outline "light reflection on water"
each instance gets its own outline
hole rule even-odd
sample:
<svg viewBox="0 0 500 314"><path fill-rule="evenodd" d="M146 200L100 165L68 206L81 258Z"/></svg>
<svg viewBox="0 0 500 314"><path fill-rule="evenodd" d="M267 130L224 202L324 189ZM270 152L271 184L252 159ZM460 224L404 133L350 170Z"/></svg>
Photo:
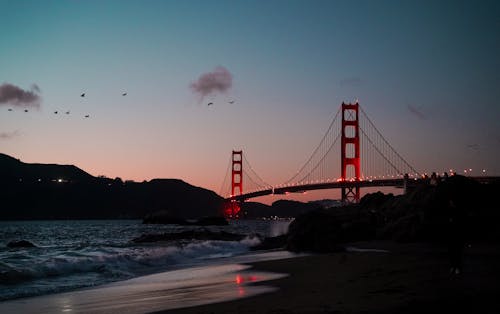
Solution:
<svg viewBox="0 0 500 314"><path fill-rule="evenodd" d="M244 265L236 264L226 264L189 268L145 276L106 285L96 288L77 291L10 301L0 303L0 313L50 313L65 312L88 313L141 313L220 302L275 291L273 287L265 285L247 285L253 283L277 279L287 275L255 271Z"/></svg>

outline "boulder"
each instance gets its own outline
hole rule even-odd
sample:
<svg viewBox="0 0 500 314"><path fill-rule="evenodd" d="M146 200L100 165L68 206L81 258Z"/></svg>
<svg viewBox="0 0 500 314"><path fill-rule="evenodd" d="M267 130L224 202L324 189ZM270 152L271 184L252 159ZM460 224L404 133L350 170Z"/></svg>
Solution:
<svg viewBox="0 0 500 314"><path fill-rule="evenodd" d="M339 220L332 215L322 211L312 211L299 216L290 224L288 234L286 245L286 249L293 252L316 252L321 253L342 251L343 249L339 244L342 240L341 224Z"/></svg>
<svg viewBox="0 0 500 314"><path fill-rule="evenodd" d="M158 211L146 215L143 220L143 224L169 224L186 225L190 224L185 219L173 216L168 213L168 211Z"/></svg>
<svg viewBox="0 0 500 314"><path fill-rule="evenodd" d="M244 239L246 235L232 233L223 231L218 232L214 232L207 230L194 230L190 231L186 231L173 233L153 234L144 234L139 237L132 240L132 242L137 243L147 243L165 241L190 240L207 240L230 241L240 241Z"/></svg>
<svg viewBox="0 0 500 314"><path fill-rule="evenodd" d="M10 241L7 245L7 247L12 248L21 248L36 247L36 245L35 245L29 241L25 240L21 240L17 241L13 240L15 241Z"/></svg>
<svg viewBox="0 0 500 314"><path fill-rule="evenodd" d="M143 220L143 224L170 224L185 225L208 226L222 226L230 224L225 218L221 216L209 216L201 218L197 220L188 220L178 217L170 215L168 211L158 211L149 214L145 216Z"/></svg>
<svg viewBox="0 0 500 314"><path fill-rule="evenodd" d="M272 237L267 237L262 240L260 244L251 247L250 249L253 250L263 250L280 249L284 248L286 244L287 238L288 237L285 233L285 235L283 235Z"/></svg>

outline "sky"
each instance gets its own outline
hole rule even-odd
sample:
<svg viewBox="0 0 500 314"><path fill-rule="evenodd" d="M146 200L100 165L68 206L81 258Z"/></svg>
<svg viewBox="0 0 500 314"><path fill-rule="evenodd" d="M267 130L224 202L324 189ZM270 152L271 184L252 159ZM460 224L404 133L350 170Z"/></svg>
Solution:
<svg viewBox="0 0 500 314"><path fill-rule="evenodd" d="M389 143L416 169L422 172L473 169L472 174L500 175L500 1L281 1L201 1L125 1L10 1L0 0L0 152L30 163L73 164L92 174L138 181L160 178L179 178L191 184L220 192L232 150L242 150L255 171L269 184L280 184L290 178L314 150L342 102L357 100ZM297 199L335 198L336 191L311 192Z"/></svg>

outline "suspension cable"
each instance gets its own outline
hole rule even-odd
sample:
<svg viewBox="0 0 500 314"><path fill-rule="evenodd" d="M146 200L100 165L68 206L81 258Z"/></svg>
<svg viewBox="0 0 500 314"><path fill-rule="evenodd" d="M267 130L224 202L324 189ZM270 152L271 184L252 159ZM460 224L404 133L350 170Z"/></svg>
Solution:
<svg viewBox="0 0 500 314"><path fill-rule="evenodd" d="M230 156L229 158L228 165L225 176L224 180L221 186L219 195L222 196L224 196L224 192L225 186L229 176L230 168L231 170L232 161L232 157Z"/></svg>
<svg viewBox="0 0 500 314"><path fill-rule="evenodd" d="M301 182L305 180L305 178L312 174L318 167L318 166L322 165L322 163L323 161L330 152L338 140L341 134L339 133L329 148L323 156L308 174L307 174L298 182Z"/></svg>
<svg viewBox="0 0 500 314"><path fill-rule="evenodd" d="M338 116L341 110L340 106L334 117L322 139L319 144L313 152L309 158L303 165L297 173L284 183L286 184L292 182L306 167L311 161L317 152L322 146L323 142L324 142L337 119Z"/></svg>
<svg viewBox="0 0 500 314"><path fill-rule="evenodd" d="M381 156L389 163L396 172L400 172L400 171L379 149L371 140L367 134L366 134L364 130L360 128L361 132L380 155Z"/></svg>
<svg viewBox="0 0 500 314"><path fill-rule="evenodd" d="M402 160L409 169L418 174L418 172L401 156L388 142L383 136L379 130L378 130L365 112L362 108L363 107L359 106L360 109L363 114L366 118L370 124L382 139L387 146Z"/></svg>
<svg viewBox="0 0 500 314"><path fill-rule="evenodd" d="M243 157L243 158L246 163L246 164L250 170L260 182L264 184L265 185L258 184L249 176L248 176L254 184L255 184L261 187L272 186L269 184L260 177L251 166L251 165L246 158L244 154Z"/></svg>

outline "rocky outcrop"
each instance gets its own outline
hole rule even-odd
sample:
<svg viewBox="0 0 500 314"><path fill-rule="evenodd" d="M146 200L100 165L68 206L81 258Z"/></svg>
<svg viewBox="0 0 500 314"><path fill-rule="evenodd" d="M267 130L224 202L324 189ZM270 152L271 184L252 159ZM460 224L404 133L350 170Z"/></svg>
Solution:
<svg viewBox="0 0 500 314"><path fill-rule="evenodd" d="M168 211L159 211L146 215L142 222L145 224L172 224L188 226L188 225L201 226L224 226L229 224L227 220L224 217L218 216L203 217L199 219L195 220L189 220L169 215Z"/></svg>
<svg viewBox="0 0 500 314"><path fill-rule="evenodd" d="M286 249L293 252L318 252L322 253L339 251L343 249L338 245L342 241L341 226L341 222L332 215L323 211L312 211L299 216L290 224L286 244Z"/></svg>
<svg viewBox="0 0 500 314"><path fill-rule="evenodd" d="M279 249L283 249L285 246L287 242L288 235L287 234L273 237L267 237L263 239L261 239L261 243L251 247L251 250L264 250Z"/></svg>
<svg viewBox="0 0 500 314"><path fill-rule="evenodd" d="M186 231L174 233L150 234L144 234L139 237L132 240L132 242L137 243L142 243L161 242L183 240L207 240L230 241L240 241L244 239L246 235L232 233L223 231L217 232L206 230L193 230L191 231Z"/></svg>
<svg viewBox="0 0 500 314"><path fill-rule="evenodd" d="M380 239L407 242L423 241L428 242L441 242L449 240L450 217L458 212L462 215L464 236L467 240L488 241L500 242L500 212L498 208L498 201L495 197L500 191L500 183L481 184L469 178L461 176L453 176L435 186L424 184L418 186L408 194L395 196L391 194L386 195L380 192L369 194L363 197L358 205L338 207L327 210L310 212L297 217L294 222L290 225L286 248L292 251L328 252L339 250L342 243L364 240Z"/></svg>
<svg viewBox="0 0 500 314"><path fill-rule="evenodd" d="M15 241L10 241L7 245L7 247L12 248L25 248L36 247L36 245L35 245L29 241L25 240L17 240L19 241L13 240Z"/></svg>

